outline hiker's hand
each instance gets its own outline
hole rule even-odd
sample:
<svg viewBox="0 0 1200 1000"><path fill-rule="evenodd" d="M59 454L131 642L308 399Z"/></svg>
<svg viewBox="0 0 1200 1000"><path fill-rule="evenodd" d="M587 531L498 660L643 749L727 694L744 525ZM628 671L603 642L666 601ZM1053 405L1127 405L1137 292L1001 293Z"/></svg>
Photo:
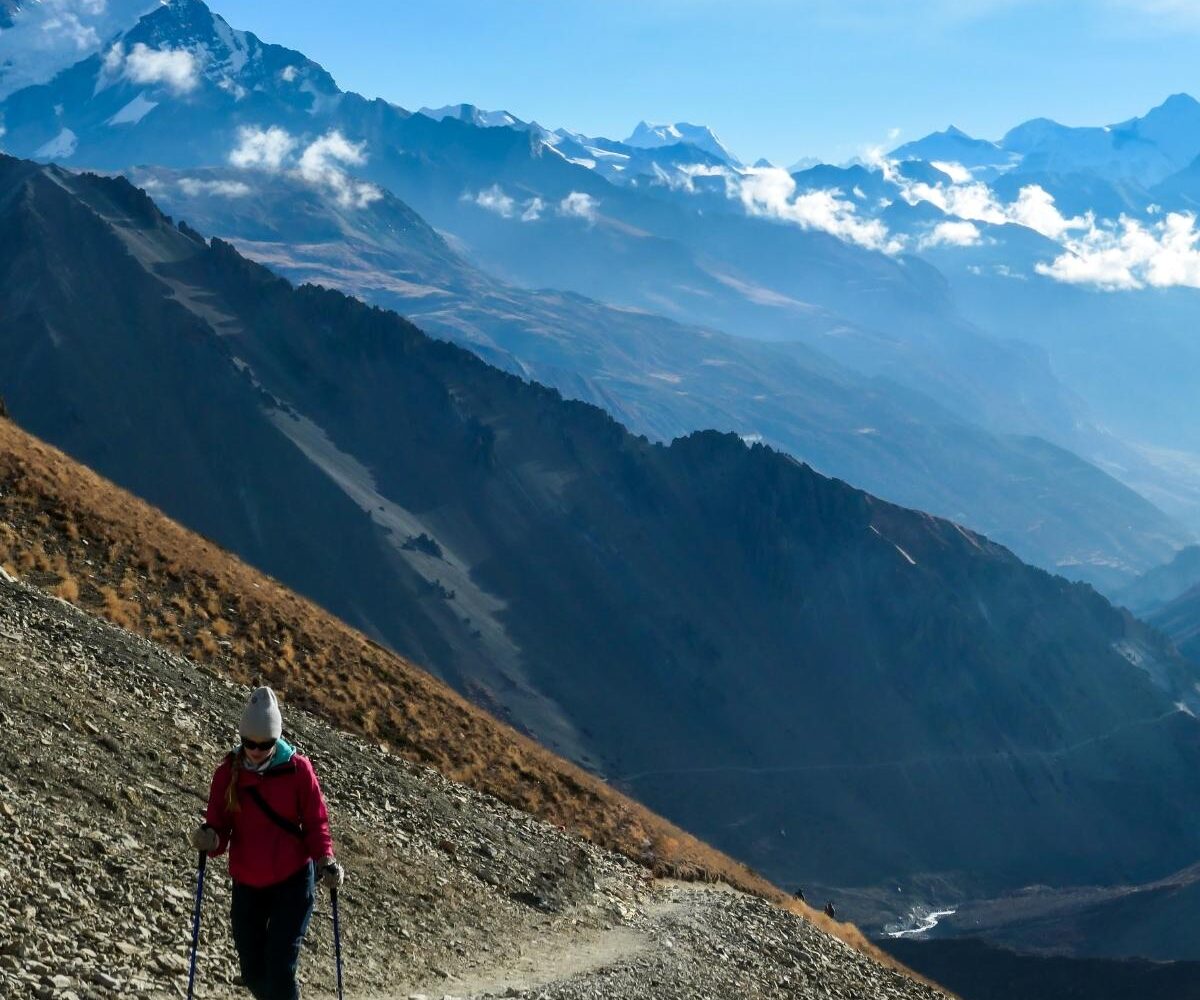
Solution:
<svg viewBox="0 0 1200 1000"><path fill-rule="evenodd" d="M332 890L340 888L344 881L344 868L331 857L320 862L317 869L318 879L327 889Z"/></svg>
<svg viewBox="0 0 1200 1000"><path fill-rule="evenodd" d="M220 841L217 831L209 825L205 824L193 830L188 838L194 850L209 853L218 849Z"/></svg>

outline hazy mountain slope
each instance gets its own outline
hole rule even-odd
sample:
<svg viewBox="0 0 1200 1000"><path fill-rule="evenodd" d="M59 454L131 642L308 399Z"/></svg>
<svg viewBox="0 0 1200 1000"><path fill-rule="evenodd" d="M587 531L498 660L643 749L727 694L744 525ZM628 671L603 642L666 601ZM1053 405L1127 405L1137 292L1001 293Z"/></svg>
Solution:
<svg viewBox="0 0 1200 1000"><path fill-rule="evenodd" d="M1189 536L1129 489L1061 450L1033 439L991 435L958 419L931 399L880 379L868 380L799 345L763 344L556 292L524 290L498 282L469 264L405 204L386 192L368 207L347 207L294 178L255 178L252 190L230 196L237 171L139 169L132 176L154 194L167 211L202 230L234 241L241 251L295 281L310 281L345 291L408 315L430 332L461 343L496 365L607 409L632 431L665 440L702 428L727 429L781 448L824 472L857 484L880 496L960 521L1007 545L1024 559L1074 577L1110 583L1165 558Z"/></svg>
<svg viewBox="0 0 1200 1000"><path fill-rule="evenodd" d="M1151 613L1148 618L1150 622L1169 636L1177 645L1182 653L1194 662L1200 663L1200 586L1194 586L1188 591Z"/></svg>
<svg viewBox="0 0 1200 1000"><path fill-rule="evenodd" d="M780 879L894 883L934 872L953 890L1157 875L1190 862L1199 850L1196 723L1175 701L1193 699L1194 670L1090 590L1026 567L1005 550L955 525L881 502L771 450L709 432L661 446L633 437L600 411L493 369L459 348L429 339L398 317L313 287L295 289L218 241L209 247L171 225L129 184L8 162L1 224L16 235L0 256L4 354L15 359L0 381L16 418L231 546L249 538L259 564L532 730L533 734L631 787L643 799ZM194 454L171 446L163 427L213 448L212 481L195 490ZM306 494L322 476L345 497L320 509Z"/></svg>
<svg viewBox="0 0 1200 1000"><path fill-rule="evenodd" d="M1200 546L1188 546L1179 552L1169 563L1151 570L1144 574L1130 586L1117 595L1117 602L1140 615L1153 612L1200 584Z"/></svg>

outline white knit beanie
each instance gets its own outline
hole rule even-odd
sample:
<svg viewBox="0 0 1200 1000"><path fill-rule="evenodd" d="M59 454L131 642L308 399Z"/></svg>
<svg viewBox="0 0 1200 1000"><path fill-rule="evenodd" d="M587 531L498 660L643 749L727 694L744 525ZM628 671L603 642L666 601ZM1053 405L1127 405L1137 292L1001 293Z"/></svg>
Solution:
<svg viewBox="0 0 1200 1000"><path fill-rule="evenodd" d="M260 687L251 694L245 706L239 730L241 736L256 740L278 739L282 732L282 719L276 696L270 687Z"/></svg>

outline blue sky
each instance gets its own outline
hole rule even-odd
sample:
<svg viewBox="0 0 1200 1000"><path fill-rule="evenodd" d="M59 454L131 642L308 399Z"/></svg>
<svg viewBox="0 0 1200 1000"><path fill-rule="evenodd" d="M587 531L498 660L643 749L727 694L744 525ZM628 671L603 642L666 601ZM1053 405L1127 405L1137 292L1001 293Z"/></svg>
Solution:
<svg viewBox="0 0 1200 1000"><path fill-rule="evenodd" d="M464 101L592 134L624 139L639 119L707 123L744 160L765 156L784 166L807 154L838 162L873 146L891 146L953 123L975 135L994 139L1020 121L1045 115L1068 124L1108 124L1143 113L1174 91L1200 96L1200 0L646 0L257 0L210 0L231 24L302 51L324 65L343 87L413 108Z"/></svg>

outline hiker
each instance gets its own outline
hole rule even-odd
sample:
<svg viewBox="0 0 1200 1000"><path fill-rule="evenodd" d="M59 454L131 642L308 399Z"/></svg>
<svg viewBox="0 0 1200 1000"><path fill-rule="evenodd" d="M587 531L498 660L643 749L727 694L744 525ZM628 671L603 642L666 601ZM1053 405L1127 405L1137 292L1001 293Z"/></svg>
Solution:
<svg viewBox="0 0 1200 1000"><path fill-rule="evenodd" d="M832 919L836 919L834 903L830 900L828 900L825 905L823 911L826 916Z"/></svg>
<svg viewBox="0 0 1200 1000"><path fill-rule="evenodd" d="M231 926L243 982L257 1000L298 1000L297 969L301 946L312 914L317 879L332 891L343 885L344 869L334 858L326 805L311 762L282 738L282 719L276 696L269 687L259 687L247 699L240 725L241 746L227 754L213 776L205 822L190 834L191 847L215 857L229 850L229 870L232 881Z"/></svg>
<svg viewBox="0 0 1200 1000"><path fill-rule="evenodd" d="M805 895L802 887L797 887L793 893L793 897L801 903L805 903L806 901Z"/></svg>

